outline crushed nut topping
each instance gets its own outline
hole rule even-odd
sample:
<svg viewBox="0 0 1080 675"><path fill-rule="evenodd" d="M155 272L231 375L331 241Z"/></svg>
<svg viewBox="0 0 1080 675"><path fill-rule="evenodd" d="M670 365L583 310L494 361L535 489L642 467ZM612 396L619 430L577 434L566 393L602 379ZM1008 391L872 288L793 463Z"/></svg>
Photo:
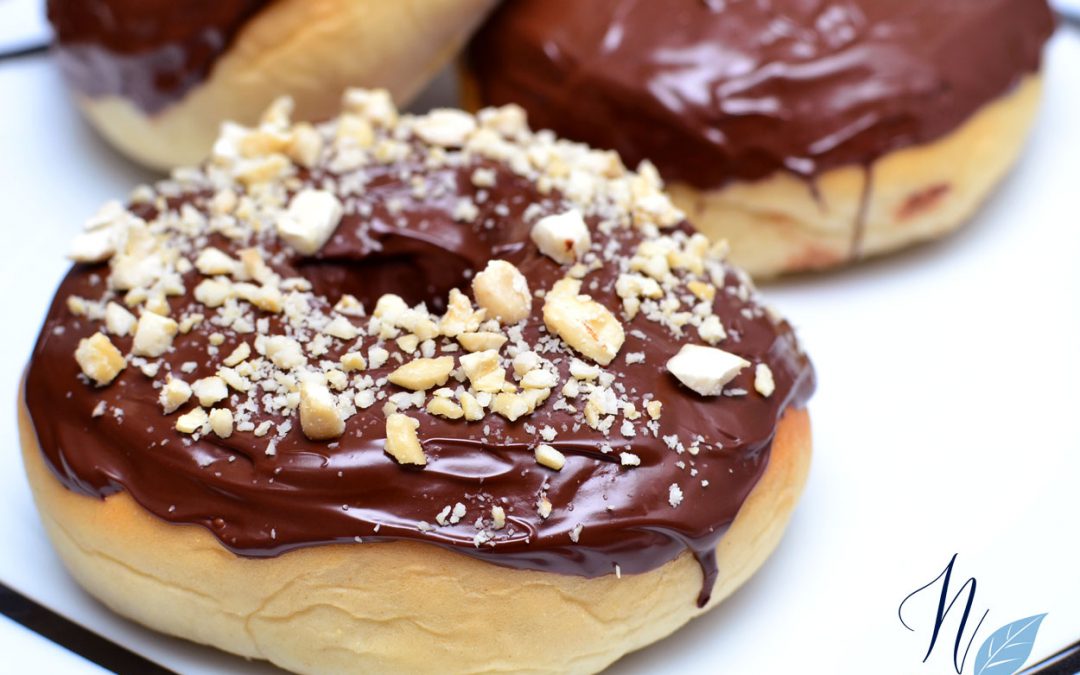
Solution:
<svg viewBox="0 0 1080 675"><path fill-rule="evenodd" d="M572 210L561 214L548 216L538 220L531 230L531 238L542 252L560 264L569 264L582 257L591 245L589 231L580 211Z"/></svg>
<svg viewBox="0 0 1080 675"><path fill-rule="evenodd" d="M75 353L75 358L84 374L99 386L105 386L112 382L126 365L123 355L113 344L107 336L101 333L95 333L92 337L80 340L78 348Z"/></svg>
<svg viewBox="0 0 1080 675"><path fill-rule="evenodd" d="M450 355L437 358L419 358L411 360L394 370L388 377L389 381L402 387L416 391L423 391L445 384L451 372L454 368L454 359Z"/></svg>
<svg viewBox="0 0 1080 675"><path fill-rule="evenodd" d="M316 440L320 440L336 438L343 434L345 427L345 422L338 408L337 402L334 396L325 385L314 382L308 382L300 385L300 419L302 430L307 437Z"/></svg>
<svg viewBox="0 0 1080 675"><path fill-rule="evenodd" d="M729 382L744 368L751 364L737 355L715 348L688 344L683 346L677 354L668 361L667 366L668 370L685 385L703 396L715 396L721 394L724 386Z"/></svg>
<svg viewBox="0 0 1080 675"><path fill-rule="evenodd" d="M625 339L622 323L605 307L586 295L580 294L581 282L575 279L565 278L555 284L546 297L543 310L544 321L548 328L558 335L571 347L602 365L608 365L618 353Z"/></svg>
<svg viewBox="0 0 1080 675"><path fill-rule="evenodd" d="M386 428L386 440L385 451L401 464L426 465L427 459L423 452L417 433L419 422L415 419L400 413L393 413L387 417Z"/></svg>
<svg viewBox="0 0 1080 675"><path fill-rule="evenodd" d="M764 397L768 398L775 390L775 384L772 371L767 364L759 363L755 368L755 377L754 384L755 390Z"/></svg>
<svg viewBox="0 0 1080 675"><path fill-rule="evenodd" d="M536 447L535 452L536 459L539 464L558 471L562 469L565 464L566 460L565 456L560 452L551 446L546 444L541 444Z"/></svg>
<svg viewBox="0 0 1080 675"><path fill-rule="evenodd" d="M532 299L526 279L513 264L500 260L492 260L474 279L472 285L477 304L487 311L487 315L505 324L514 324L529 316L532 306Z"/></svg>
<svg viewBox="0 0 1080 675"><path fill-rule="evenodd" d="M162 412L187 444L208 437L250 436L263 442L267 461L276 461L291 432L334 448L373 424L385 432L385 460L420 468L444 459L438 442L426 444L420 430L459 424L462 435L495 447L504 443L505 429L519 427L536 440L535 459L553 483L566 475L566 456L554 447L584 431L596 434L599 451L619 474L668 462L694 476L716 440L686 435L647 384L664 373L655 344L680 346L665 367L680 383L703 396L748 396L750 379L725 389L751 362L739 355L744 321L768 316L750 283L723 263L724 247L676 226L684 217L669 201L651 164L629 172L616 156L529 131L520 109L512 106L473 114L441 109L422 116L399 115L385 92L348 91L340 118L321 124L289 123L290 104L276 103L255 128L227 124L205 169L181 170L144 198L145 210L111 202L86 223L70 254L79 263L107 263L99 298L69 296L67 310L97 332L79 341L74 358L91 385L104 388L133 377L151 381ZM531 181L544 199L518 208L529 235L521 248L502 252L441 297L412 304L399 295L327 298L316 279L303 278L303 265L339 255L344 242L371 252L382 246L369 220L391 229L405 227L409 201L443 200L449 218L469 237L496 231L512 207L494 201L495 187L517 178ZM476 547L513 534L524 514L493 503L497 495L474 496L434 508L416 527L425 532L475 522ZM369 169L389 167L405 187L400 195L370 197ZM529 518L557 521L573 504L552 503L546 477ZM766 399L777 389L770 367L755 356L752 389ZM471 192L464 194L426 169L455 169ZM691 498L674 482L667 492L671 508ZM736 303L740 317L717 313L720 303ZM576 544L584 528L580 522L568 531ZM560 276L536 276L536 264ZM109 405L98 405L94 415L108 415Z"/></svg>
<svg viewBox="0 0 1080 675"><path fill-rule="evenodd" d="M288 208L277 221L277 229L282 238L300 252L309 255L319 251L337 227L343 212L342 204L334 194L322 190L306 189L292 198Z"/></svg>

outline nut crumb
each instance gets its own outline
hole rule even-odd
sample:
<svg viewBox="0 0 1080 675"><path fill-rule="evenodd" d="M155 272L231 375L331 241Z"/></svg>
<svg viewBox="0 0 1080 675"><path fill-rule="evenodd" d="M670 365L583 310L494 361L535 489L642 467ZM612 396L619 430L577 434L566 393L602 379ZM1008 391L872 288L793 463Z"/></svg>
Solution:
<svg viewBox="0 0 1080 675"><path fill-rule="evenodd" d="M424 391L445 384L451 372L454 368L454 358L449 356L434 358L417 358L402 365L389 374L388 379L394 384L415 391Z"/></svg>
<svg viewBox="0 0 1080 675"><path fill-rule="evenodd" d="M724 386L734 378L744 368L750 365L748 361L734 354L716 348L690 344L685 344L678 353L667 362L667 369L686 386L703 396L715 396L721 394Z"/></svg>
<svg viewBox="0 0 1080 675"><path fill-rule="evenodd" d="M683 502L683 493L680 487L677 484L673 483L669 487L669 495L668 500L671 507L676 508Z"/></svg>
<svg viewBox="0 0 1080 675"><path fill-rule="evenodd" d="M537 221L531 229L530 236L541 252L561 264L570 264L581 258L591 245L589 230L580 212L575 209L560 214L547 216Z"/></svg>
<svg viewBox="0 0 1080 675"><path fill-rule="evenodd" d="M541 444L536 447L535 452L536 461L542 465L557 471L561 470L565 464L566 460L565 456L560 452L551 446L546 444Z"/></svg>
<svg viewBox="0 0 1080 675"><path fill-rule="evenodd" d="M99 387L109 385L126 366L124 357L107 336L99 332L88 338L81 339L75 352L75 358L83 373Z"/></svg>
<svg viewBox="0 0 1080 675"><path fill-rule="evenodd" d="M572 348L601 365L609 365L618 353L625 339L625 334L622 325L607 308L585 295L580 295L581 281L564 277L546 294L542 317L546 326Z"/></svg>
<svg viewBox="0 0 1080 675"><path fill-rule="evenodd" d="M772 371L766 363L758 363L755 369L755 376L754 387L763 397L768 398L775 390L775 383Z"/></svg>
<svg viewBox="0 0 1080 675"><path fill-rule="evenodd" d="M387 417L386 426L386 438L385 451L393 457L399 464L426 465L427 459L423 452L417 433L420 421L400 413L393 413Z"/></svg>
<svg viewBox="0 0 1080 675"><path fill-rule="evenodd" d="M491 260L484 269L473 278L472 286L477 304L486 310L489 316L504 324L514 324L528 317L532 307L532 298L527 281L520 271L511 263L501 260Z"/></svg>
<svg viewBox="0 0 1080 675"><path fill-rule="evenodd" d="M323 440L340 437L344 432L345 424L336 404L334 396L325 385L309 382L300 386L300 419L302 431L311 440Z"/></svg>
<svg viewBox="0 0 1080 675"><path fill-rule="evenodd" d="M182 433L192 434L200 430L208 420L208 414L203 408L197 407L177 418L175 426L176 430Z"/></svg>

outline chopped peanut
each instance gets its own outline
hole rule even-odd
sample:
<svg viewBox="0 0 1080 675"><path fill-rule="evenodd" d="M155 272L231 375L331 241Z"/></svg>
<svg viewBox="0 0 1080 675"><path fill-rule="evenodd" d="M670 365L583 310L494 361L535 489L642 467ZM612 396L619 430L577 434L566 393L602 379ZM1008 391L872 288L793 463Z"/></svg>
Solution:
<svg viewBox="0 0 1080 675"><path fill-rule="evenodd" d="M334 397L325 385L309 382L300 386L300 417L302 432L309 438L313 440L322 440L336 438L342 435L345 427L344 420L339 411Z"/></svg>
<svg viewBox="0 0 1080 675"><path fill-rule="evenodd" d="M502 260L492 260L473 280L472 285L477 304L486 309L489 316L505 324L514 324L526 318L531 311L532 300L527 281L520 271L514 265Z"/></svg>
<svg viewBox="0 0 1080 675"><path fill-rule="evenodd" d="M548 328L574 349L602 365L608 365L618 353L625 339L625 335L622 325L606 308L585 295L579 295L581 282L575 279L565 278L556 283L546 296L543 311L544 321Z"/></svg>
<svg viewBox="0 0 1080 675"><path fill-rule="evenodd" d="M113 381L126 365L124 357L107 336L102 333L96 333L89 338L81 339L75 352L75 358L84 374L99 386L105 386Z"/></svg>
<svg viewBox="0 0 1080 675"><path fill-rule="evenodd" d="M388 377L389 381L399 386L416 391L421 391L445 384L451 372L454 368L454 358L449 356L435 358L418 358L408 362L394 370Z"/></svg>
<svg viewBox="0 0 1080 675"><path fill-rule="evenodd" d="M385 451L389 454L400 464L426 465L427 459L418 438L417 431L420 423L415 419L400 413L394 413L388 416L386 424L386 440Z"/></svg>

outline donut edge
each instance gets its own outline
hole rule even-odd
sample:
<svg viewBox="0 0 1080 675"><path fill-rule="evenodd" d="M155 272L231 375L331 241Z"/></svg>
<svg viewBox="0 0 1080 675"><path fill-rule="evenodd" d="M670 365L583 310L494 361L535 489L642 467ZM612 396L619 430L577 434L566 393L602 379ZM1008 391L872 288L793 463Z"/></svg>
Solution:
<svg viewBox="0 0 1080 675"><path fill-rule="evenodd" d="M253 124L273 101L284 94L292 96L296 105L295 120L323 120L337 115L343 90L351 86L389 89L394 101L403 107L420 92L454 56L492 8L496 0L399 0L391 3L374 0L278 0L260 11L242 28L227 51L219 57L207 79L158 114L148 115L124 97L90 97L74 94L80 110L104 138L127 157L147 167L160 170L200 163L209 153L224 120Z"/></svg>
<svg viewBox="0 0 1080 675"><path fill-rule="evenodd" d="M789 173L778 173L758 182L740 181L717 190L700 190L677 182L667 186L668 193L696 227L712 239L727 239L731 245L730 261L748 271L755 279L840 266L946 236L970 220L1018 160L1035 118L1041 94L1041 74L1027 75L1012 91L984 105L957 128L935 141L890 151L867 167L847 166L827 171L810 183ZM863 221L859 216L868 177L871 182Z"/></svg>
<svg viewBox="0 0 1080 675"><path fill-rule="evenodd" d="M666 183L665 190L695 228L714 240L726 239L731 246L729 261L760 281L786 274L834 268L943 237L970 220L1018 160L1036 116L1042 91L1042 73L1026 75L1013 90L985 104L952 132L932 142L908 146L887 153L867 166L846 166L827 171L810 181L783 171L757 181L736 181L721 188L703 190L678 182ZM457 63L463 109L475 111L483 105L475 76L462 60ZM867 176L872 180L861 233L857 233Z"/></svg>
<svg viewBox="0 0 1080 675"><path fill-rule="evenodd" d="M508 569L420 542L330 545L297 549L274 558L242 558L227 550L203 527L162 522L122 492L101 500L71 492L60 483L45 464L20 386L18 417L23 461L45 531L68 571L84 589L117 613L157 631L208 645L251 659L264 659L293 672L597 672L626 654L666 637L691 619L716 606L753 575L779 543L808 477L811 452L810 421L806 409L788 409L779 420L767 468L716 549L720 574L707 607L698 609L695 600L701 585L701 569L689 551L649 573L591 579L537 571Z"/></svg>

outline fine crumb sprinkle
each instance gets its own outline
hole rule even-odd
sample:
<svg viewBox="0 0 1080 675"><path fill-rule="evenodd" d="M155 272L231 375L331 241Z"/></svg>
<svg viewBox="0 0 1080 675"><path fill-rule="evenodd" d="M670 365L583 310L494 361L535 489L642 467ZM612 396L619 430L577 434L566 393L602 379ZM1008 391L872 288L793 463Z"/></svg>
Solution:
<svg viewBox="0 0 1080 675"><path fill-rule="evenodd" d="M502 529L506 523L506 516L504 508L500 506L493 506L491 509L491 513L493 524L493 528L497 530Z"/></svg>
<svg viewBox="0 0 1080 675"><path fill-rule="evenodd" d="M772 371L766 363L758 363L755 369L755 375L754 386L757 392L761 394L763 397L768 398L775 391L775 383Z"/></svg>
<svg viewBox="0 0 1080 675"><path fill-rule="evenodd" d="M537 509L538 513L543 520L549 517L552 511L552 504L546 496L542 496L537 503Z"/></svg>
<svg viewBox="0 0 1080 675"><path fill-rule="evenodd" d="M673 483L669 487L669 492L668 500L670 505L674 508L678 507L683 502L683 492L677 484Z"/></svg>
<svg viewBox="0 0 1080 675"><path fill-rule="evenodd" d="M572 542L574 543L578 543L580 538L581 533L584 528L584 524L578 523L571 531L569 535Z"/></svg>

